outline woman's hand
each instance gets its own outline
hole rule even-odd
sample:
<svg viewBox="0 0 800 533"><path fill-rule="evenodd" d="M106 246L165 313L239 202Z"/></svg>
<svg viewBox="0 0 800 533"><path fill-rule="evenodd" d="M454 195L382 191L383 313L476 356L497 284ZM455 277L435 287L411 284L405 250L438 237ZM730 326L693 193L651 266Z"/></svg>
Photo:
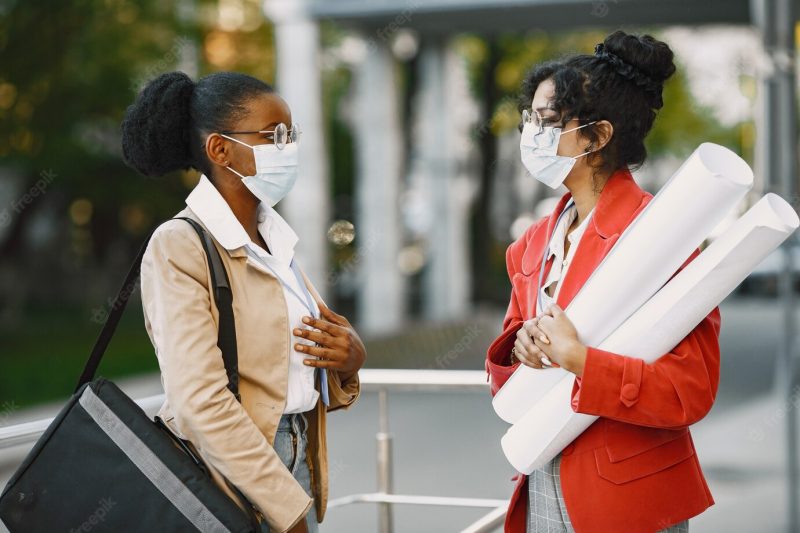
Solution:
<svg viewBox="0 0 800 533"><path fill-rule="evenodd" d="M313 356L305 359L304 364L310 366L336 370L340 375L342 381L346 381L356 373L363 365L366 358L366 350L359 336L346 318L332 311L323 304L319 304L322 318L303 317L303 322L315 329L294 329L294 335L316 342L319 346L311 346L299 343L295 344L295 350Z"/></svg>
<svg viewBox="0 0 800 533"><path fill-rule="evenodd" d="M535 320L537 329L543 333L547 342L537 336L533 337L533 345L551 361L578 376L582 375L588 348L579 341L577 330L564 312L558 305L554 304L548 308L546 312Z"/></svg>
<svg viewBox="0 0 800 533"><path fill-rule="evenodd" d="M551 362L544 351L539 348L537 344L534 343L534 339L538 339L540 343L549 344L549 340L543 331L538 326L539 316L524 322L521 328L517 331L513 355L519 359L521 363L536 369L540 369L546 366L551 366Z"/></svg>
<svg viewBox="0 0 800 533"><path fill-rule="evenodd" d="M579 341L576 329L564 312L558 305L552 304L544 314L525 322L518 332L514 347L514 355L524 364L533 368L541 369L550 366L560 366L578 376L582 374L584 364L586 356L586 347Z"/></svg>

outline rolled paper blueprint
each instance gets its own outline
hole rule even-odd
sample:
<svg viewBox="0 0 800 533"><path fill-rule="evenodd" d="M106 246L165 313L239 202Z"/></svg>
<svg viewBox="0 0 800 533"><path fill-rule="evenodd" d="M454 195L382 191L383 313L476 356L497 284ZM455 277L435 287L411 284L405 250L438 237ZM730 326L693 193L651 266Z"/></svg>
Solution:
<svg viewBox="0 0 800 533"><path fill-rule="evenodd" d="M800 224L797 214L791 206L777 195L769 194L760 200L606 339L599 347L604 350L642 359L650 364L671 350L688 334L770 253L780 245ZM518 471L527 474L547 463L592 424L599 417L574 412L570 406L574 378L571 374L563 379L506 432L501 442L506 457Z"/></svg>
<svg viewBox="0 0 800 533"><path fill-rule="evenodd" d="M565 312L577 329L580 339L584 344L597 346L660 289L752 187L753 173L745 161L728 149L712 143L702 143L690 156L628 227L566 308ZM534 369L521 364L494 397L493 406L499 417L510 423L515 423L553 387L569 373L561 368Z"/></svg>

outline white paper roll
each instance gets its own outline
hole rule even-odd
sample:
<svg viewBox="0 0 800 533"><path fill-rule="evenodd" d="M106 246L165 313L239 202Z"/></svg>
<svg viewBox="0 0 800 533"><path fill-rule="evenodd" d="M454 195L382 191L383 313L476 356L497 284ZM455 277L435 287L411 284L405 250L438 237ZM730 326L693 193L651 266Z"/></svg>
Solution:
<svg viewBox="0 0 800 533"><path fill-rule="evenodd" d="M702 143L690 156L624 232L570 303L565 311L575 326L583 344L597 346L644 303L656 293L742 198L752 186L753 174L746 162L729 149L710 143ZM492 399L494 408L499 417L510 423L516 422L553 387L570 373L560 368L536 369L521 365Z"/></svg>
<svg viewBox="0 0 800 533"><path fill-rule="evenodd" d="M642 359L651 363L674 348L706 316L770 253L778 247L800 224L797 214L791 206L777 195L768 194L759 201L605 340L599 347L604 350ZM507 458L518 471L528 474L549 461L593 423L598 417L573 412L570 403L574 376L570 373L554 387L509 430L502 439L502 448Z"/></svg>

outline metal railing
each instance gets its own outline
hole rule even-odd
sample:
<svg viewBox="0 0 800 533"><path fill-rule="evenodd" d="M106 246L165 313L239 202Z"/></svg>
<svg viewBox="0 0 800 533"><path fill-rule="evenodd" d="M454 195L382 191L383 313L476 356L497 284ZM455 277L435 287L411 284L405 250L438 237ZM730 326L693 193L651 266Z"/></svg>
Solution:
<svg viewBox="0 0 800 533"><path fill-rule="evenodd" d="M435 370L362 369L359 373L363 392L374 392L378 394L379 408L379 419L377 439L377 492L349 495L329 501L328 507L332 508L361 503L377 504L379 513L378 518L380 533L393 533L392 511L395 505L417 505L491 509L488 513L464 529L460 533L485 533L496 530L504 522L508 501L491 499L394 494L392 488L393 461L392 448L392 436L389 430L388 397L390 392L435 392L440 393L488 391L485 371ZM52 417L0 428L0 450L35 442L52 421ZM154 413L163 403L164 398L163 394L135 400L147 413Z"/></svg>

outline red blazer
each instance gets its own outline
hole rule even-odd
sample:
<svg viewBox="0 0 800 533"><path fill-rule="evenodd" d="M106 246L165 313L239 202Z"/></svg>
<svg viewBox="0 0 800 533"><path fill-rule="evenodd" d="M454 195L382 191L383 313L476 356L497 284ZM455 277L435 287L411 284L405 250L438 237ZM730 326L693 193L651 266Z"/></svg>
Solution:
<svg viewBox="0 0 800 533"><path fill-rule="evenodd" d="M589 347L582 378L577 378L572 391L572 410L601 417L563 450L560 473L564 499L571 522L578 533L599 532L654 532L699 514L714 503L700 468L688 426L703 418L711 408L718 388L720 356L719 341L721 318L718 306L670 352L650 365L641 360ZM505 258L513 290L501 333L488 350L486 365L493 396L517 367L509 365L509 354L522 321L535 316L538 275L545 246L560 212L571 195L565 194L550 215L533 224L524 235L509 247ZM627 227L653 197L637 185L627 169L616 171L602 190L593 215L580 242L557 299L558 306L565 308ZM520 474L505 522L505 532L525 533L527 517L527 477ZM679 270L697 256L700 250L695 250ZM545 265L545 278L552 263L552 259Z"/></svg>

